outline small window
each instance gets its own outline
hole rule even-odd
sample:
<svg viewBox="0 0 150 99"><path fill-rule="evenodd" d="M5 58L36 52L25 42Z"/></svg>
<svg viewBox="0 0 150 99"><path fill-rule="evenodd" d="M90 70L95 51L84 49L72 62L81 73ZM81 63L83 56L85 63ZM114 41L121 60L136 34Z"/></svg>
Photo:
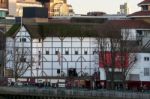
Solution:
<svg viewBox="0 0 150 99"><path fill-rule="evenodd" d="M26 42L26 38L20 38L20 42Z"/></svg>
<svg viewBox="0 0 150 99"><path fill-rule="evenodd" d="M142 30L137 30L138 37L139 36L143 36L143 34Z"/></svg>
<svg viewBox="0 0 150 99"><path fill-rule="evenodd" d="M88 54L87 51L84 51L84 55L87 55Z"/></svg>
<svg viewBox="0 0 150 99"><path fill-rule="evenodd" d="M65 55L69 55L69 51L65 51Z"/></svg>
<svg viewBox="0 0 150 99"><path fill-rule="evenodd" d="M75 51L75 55L78 55L78 51Z"/></svg>
<svg viewBox="0 0 150 99"><path fill-rule="evenodd" d="M26 38L24 38L23 37L22 42L26 42Z"/></svg>
<svg viewBox="0 0 150 99"><path fill-rule="evenodd" d="M55 55L58 55L59 51L55 51Z"/></svg>
<svg viewBox="0 0 150 99"><path fill-rule="evenodd" d="M149 61L149 57L144 57L144 61Z"/></svg>
<svg viewBox="0 0 150 99"><path fill-rule="evenodd" d="M144 76L150 76L150 68L144 68Z"/></svg>
<svg viewBox="0 0 150 99"><path fill-rule="evenodd" d="M26 62L26 58L22 57L21 59L20 57L20 62Z"/></svg>
<svg viewBox="0 0 150 99"><path fill-rule="evenodd" d="M148 10L148 6L147 5L143 5L143 7L142 5L143 11L147 11Z"/></svg>
<svg viewBox="0 0 150 99"><path fill-rule="evenodd" d="M46 55L49 55L49 51L46 51Z"/></svg>

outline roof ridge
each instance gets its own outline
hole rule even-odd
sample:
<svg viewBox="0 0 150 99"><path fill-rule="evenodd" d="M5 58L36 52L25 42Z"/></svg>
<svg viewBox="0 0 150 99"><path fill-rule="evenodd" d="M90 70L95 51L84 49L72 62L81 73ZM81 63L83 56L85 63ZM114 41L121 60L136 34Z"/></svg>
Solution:
<svg viewBox="0 0 150 99"><path fill-rule="evenodd" d="M134 12L128 15L129 16L150 16L150 11L138 11Z"/></svg>
<svg viewBox="0 0 150 99"><path fill-rule="evenodd" d="M145 0L141 2L137 5L145 4L146 3L150 3L150 0Z"/></svg>

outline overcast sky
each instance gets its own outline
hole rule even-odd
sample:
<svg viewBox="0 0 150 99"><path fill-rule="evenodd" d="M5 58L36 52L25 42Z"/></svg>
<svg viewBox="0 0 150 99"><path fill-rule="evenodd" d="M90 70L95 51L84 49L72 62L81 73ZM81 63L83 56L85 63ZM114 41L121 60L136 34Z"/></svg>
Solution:
<svg viewBox="0 0 150 99"><path fill-rule="evenodd" d="M129 12L130 13L137 11L141 10L139 9L141 8L137 6L138 3L144 0L68 0L68 3L72 5L74 10L76 14L85 14L90 11L99 11L106 12L108 14L116 14L119 9L120 4L124 4L124 2L128 2Z"/></svg>

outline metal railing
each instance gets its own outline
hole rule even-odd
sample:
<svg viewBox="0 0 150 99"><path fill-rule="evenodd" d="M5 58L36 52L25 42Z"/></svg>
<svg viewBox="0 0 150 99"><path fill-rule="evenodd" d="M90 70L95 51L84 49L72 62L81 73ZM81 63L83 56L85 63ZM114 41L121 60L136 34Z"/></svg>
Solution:
<svg viewBox="0 0 150 99"><path fill-rule="evenodd" d="M72 96L91 97L111 97L125 99L150 99L150 93L139 92L123 91L106 90L96 90L80 89L78 88L74 89L58 88L52 88L48 87L46 88L30 87L0 87L0 94L17 95L19 94L22 95L39 96L37 95L44 96L61 96L65 97L69 96L74 97Z"/></svg>

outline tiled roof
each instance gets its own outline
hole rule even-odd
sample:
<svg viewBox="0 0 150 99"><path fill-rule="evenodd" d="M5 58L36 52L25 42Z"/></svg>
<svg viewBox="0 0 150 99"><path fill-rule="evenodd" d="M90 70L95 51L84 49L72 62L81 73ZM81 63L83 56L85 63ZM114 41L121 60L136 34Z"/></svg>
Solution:
<svg viewBox="0 0 150 99"><path fill-rule="evenodd" d="M126 33L129 33L129 29L142 29L140 30L145 29L150 29L150 24L144 21L140 20L110 20L104 23L99 25L98 30L96 34L99 36L97 37L101 37L106 38L104 37L108 38L106 37L115 38L120 38L121 36L120 32L121 33L120 29L125 29L127 30Z"/></svg>
<svg viewBox="0 0 150 99"><path fill-rule="evenodd" d="M137 11L139 12L135 12L129 15L130 16L150 16L150 11Z"/></svg>
<svg viewBox="0 0 150 99"><path fill-rule="evenodd" d="M111 20L105 23L109 24L113 24L112 25L117 27L120 28L118 27L122 28L126 28L131 29L131 28L135 29L139 28L138 29L142 28L143 29L149 29L150 28L150 24L144 21L140 20Z"/></svg>
<svg viewBox="0 0 150 99"><path fill-rule="evenodd" d="M137 5L146 4L150 4L150 0L145 0L141 2Z"/></svg>

